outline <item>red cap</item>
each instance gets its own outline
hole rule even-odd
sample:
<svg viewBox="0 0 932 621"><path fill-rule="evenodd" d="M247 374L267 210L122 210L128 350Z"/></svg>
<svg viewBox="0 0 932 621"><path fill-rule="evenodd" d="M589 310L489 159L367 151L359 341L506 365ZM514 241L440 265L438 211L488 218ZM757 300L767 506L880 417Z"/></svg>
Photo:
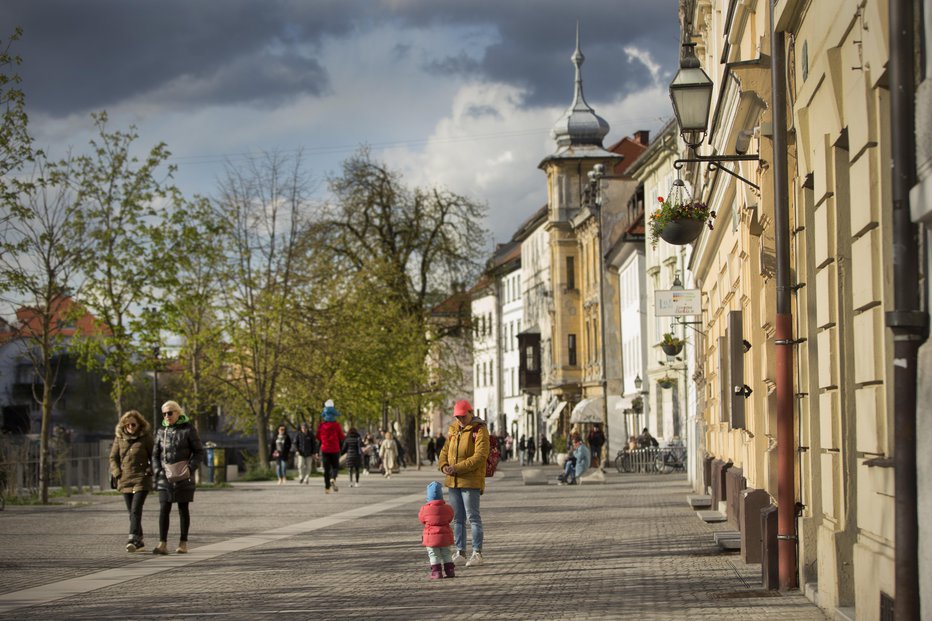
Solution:
<svg viewBox="0 0 932 621"><path fill-rule="evenodd" d="M465 400L460 400L455 403L454 408L453 414L455 417L462 416L466 415L473 410L472 406L469 401Z"/></svg>

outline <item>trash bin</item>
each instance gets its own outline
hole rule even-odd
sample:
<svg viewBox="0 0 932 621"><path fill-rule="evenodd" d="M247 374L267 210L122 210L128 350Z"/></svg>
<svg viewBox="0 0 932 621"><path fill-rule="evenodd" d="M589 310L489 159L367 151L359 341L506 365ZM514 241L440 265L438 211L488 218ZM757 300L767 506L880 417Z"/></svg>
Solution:
<svg viewBox="0 0 932 621"><path fill-rule="evenodd" d="M214 483L226 483L226 449L221 447L216 447L212 449L213 455L209 458L212 465L213 473L213 478L210 480Z"/></svg>

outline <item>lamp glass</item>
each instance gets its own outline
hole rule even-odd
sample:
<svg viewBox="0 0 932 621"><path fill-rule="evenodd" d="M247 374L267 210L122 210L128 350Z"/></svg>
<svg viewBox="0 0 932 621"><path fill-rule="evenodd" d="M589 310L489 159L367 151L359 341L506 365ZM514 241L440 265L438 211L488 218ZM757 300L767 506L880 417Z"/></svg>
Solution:
<svg viewBox="0 0 932 621"><path fill-rule="evenodd" d="M680 68L669 87L670 95L674 110L681 132L689 145L688 135L695 139L706 131L711 103L713 84L710 78L702 69L693 51L694 44L686 44L684 48L684 54L680 64Z"/></svg>
<svg viewBox="0 0 932 621"><path fill-rule="evenodd" d="M643 381L639 374L634 378L634 383L636 390L640 390L643 384Z"/></svg>

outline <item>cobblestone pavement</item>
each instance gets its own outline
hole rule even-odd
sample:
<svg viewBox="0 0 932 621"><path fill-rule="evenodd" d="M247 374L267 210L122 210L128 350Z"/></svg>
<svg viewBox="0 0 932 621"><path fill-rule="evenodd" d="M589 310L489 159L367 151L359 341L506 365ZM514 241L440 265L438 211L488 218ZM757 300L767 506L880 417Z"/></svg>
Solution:
<svg viewBox="0 0 932 621"><path fill-rule="evenodd" d="M744 565L736 554L718 552L711 533L727 526L703 524L686 505L687 485L682 475L641 475L608 473L605 486L523 486L519 466L506 462L482 498L485 564L476 568L460 568L454 580L430 581L417 516L427 482L440 477L432 468L406 470L388 480L376 475L364 476L360 488L350 488L342 475L339 493L325 495L321 478L309 484L236 483L232 489L199 491L192 507L191 554L160 557L123 551L127 521L121 497L109 495L75 497L73 506L9 507L0 514L0 619L251 619L279 613L293 619L591 619L682 620L825 619L821 612L799 593L779 594L759 588L760 565ZM157 497L150 497L143 517L148 549L157 542ZM177 541L177 518L174 514L169 546L173 550Z"/></svg>

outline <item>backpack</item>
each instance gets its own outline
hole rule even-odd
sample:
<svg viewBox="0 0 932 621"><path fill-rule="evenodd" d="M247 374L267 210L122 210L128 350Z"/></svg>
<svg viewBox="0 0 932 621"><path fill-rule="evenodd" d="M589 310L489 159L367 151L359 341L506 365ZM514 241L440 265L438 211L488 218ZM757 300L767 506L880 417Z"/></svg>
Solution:
<svg viewBox="0 0 932 621"><path fill-rule="evenodd" d="M497 436L490 433L489 436L489 440L490 448L486 463L486 467L485 474L486 478L493 477L500 459L500 453ZM471 435L475 444L478 433L478 430L474 430Z"/></svg>

